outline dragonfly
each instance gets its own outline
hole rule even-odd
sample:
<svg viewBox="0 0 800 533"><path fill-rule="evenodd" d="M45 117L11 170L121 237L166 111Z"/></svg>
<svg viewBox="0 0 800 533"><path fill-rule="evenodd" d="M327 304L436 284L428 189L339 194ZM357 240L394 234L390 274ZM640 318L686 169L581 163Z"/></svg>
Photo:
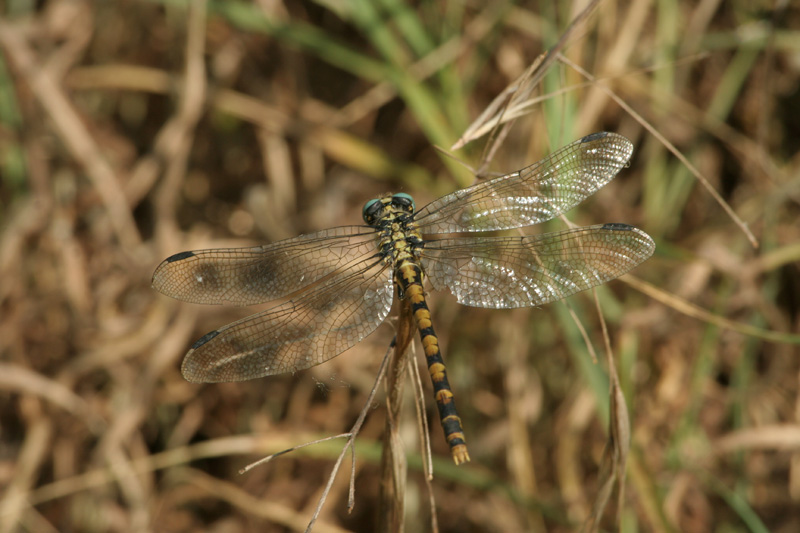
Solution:
<svg viewBox="0 0 800 533"><path fill-rule="evenodd" d="M462 425L426 299L425 282L437 290L449 290L462 305L498 309L540 306L605 283L631 270L654 254L654 240L644 232L627 224L611 223L534 235L473 235L521 228L548 221L569 210L612 180L629 161L634 145L617 133L600 132L585 136L524 169L453 192L417 210L412 196L404 193L389 194L367 201L362 210L364 224L336 227L256 247L213 249L180 252L164 260L153 273L152 287L166 295L189 303L252 305L280 300L272 307L208 333L194 343L182 362L182 374L188 381L207 383L240 381L306 369L337 356L371 334L388 317L395 297L407 302L420 337L445 438L456 465L470 460Z"/></svg>

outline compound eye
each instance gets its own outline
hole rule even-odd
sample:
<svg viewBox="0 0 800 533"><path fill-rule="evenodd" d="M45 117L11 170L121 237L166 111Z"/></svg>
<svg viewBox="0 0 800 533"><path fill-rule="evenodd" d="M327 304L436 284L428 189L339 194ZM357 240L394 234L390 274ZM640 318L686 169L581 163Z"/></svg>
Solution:
<svg viewBox="0 0 800 533"><path fill-rule="evenodd" d="M381 208L383 203L378 199L372 199L366 202L362 210L362 216L364 220L368 223L372 220Z"/></svg>
<svg viewBox="0 0 800 533"><path fill-rule="evenodd" d="M413 199L409 194L403 193L398 193L393 195L393 203L394 203L403 207L411 207L411 212L415 211L415 203Z"/></svg>

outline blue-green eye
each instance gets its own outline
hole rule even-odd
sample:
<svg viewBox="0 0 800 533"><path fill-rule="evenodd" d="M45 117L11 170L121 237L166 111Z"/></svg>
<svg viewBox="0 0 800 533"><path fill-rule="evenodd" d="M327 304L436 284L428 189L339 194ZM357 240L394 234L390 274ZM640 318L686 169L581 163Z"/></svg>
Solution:
<svg viewBox="0 0 800 533"><path fill-rule="evenodd" d="M382 205L381 201L378 199L372 199L366 202L362 210L362 216L366 222L370 222L369 218L373 218L374 216Z"/></svg>
<svg viewBox="0 0 800 533"><path fill-rule="evenodd" d="M409 194L403 193L398 193L393 195L393 203L406 207L411 206L412 213L415 210L415 203L413 199Z"/></svg>

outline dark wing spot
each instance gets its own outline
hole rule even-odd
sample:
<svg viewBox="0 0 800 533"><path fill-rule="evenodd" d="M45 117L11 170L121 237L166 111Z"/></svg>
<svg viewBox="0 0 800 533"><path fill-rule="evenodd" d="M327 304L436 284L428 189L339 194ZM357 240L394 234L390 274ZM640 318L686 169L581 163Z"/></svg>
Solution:
<svg viewBox="0 0 800 533"><path fill-rule="evenodd" d="M180 261L195 255L193 251L185 251L173 255L164 260L169 263Z"/></svg>
<svg viewBox="0 0 800 533"><path fill-rule="evenodd" d="M208 333L195 342L190 349L196 349L200 347L208 342L214 338L221 333L217 330Z"/></svg>
<svg viewBox="0 0 800 533"><path fill-rule="evenodd" d="M194 271L194 275L196 283L210 289L219 289L223 281L220 278L218 269L216 265L209 263L201 263Z"/></svg>
<svg viewBox="0 0 800 533"><path fill-rule="evenodd" d="M276 272L280 272L281 267L276 260L278 258L272 258L268 259L264 258L255 263L248 269L241 272L241 289L249 293L256 294L260 294L268 291L268 285L275 285L274 278ZM290 261L289 267L294 268Z"/></svg>
<svg viewBox="0 0 800 533"><path fill-rule="evenodd" d="M598 132L586 136L581 139L580 138L580 142L585 143L589 142L606 137L609 134L606 132Z"/></svg>

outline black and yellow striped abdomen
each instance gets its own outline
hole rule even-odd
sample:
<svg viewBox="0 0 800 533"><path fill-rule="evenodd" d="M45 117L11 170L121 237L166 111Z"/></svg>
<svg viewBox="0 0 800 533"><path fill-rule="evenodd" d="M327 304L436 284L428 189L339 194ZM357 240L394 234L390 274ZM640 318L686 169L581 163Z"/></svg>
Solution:
<svg viewBox="0 0 800 533"><path fill-rule="evenodd" d="M387 265L391 265L399 296L407 301L420 336L433 386L434 396L443 428L454 462L458 465L470 460L461 421L457 411L437 337L432 325L431 315L426 302L423 286L423 272L419 261L424 242L412 219L414 208L413 200L407 195L401 194L387 195L366 203L364 210L364 218L367 223L379 230L378 248Z"/></svg>
<svg viewBox="0 0 800 533"><path fill-rule="evenodd" d="M403 260L396 267L395 279L400 287L400 292L409 302L420 337L433 385L434 396L447 443L450 447L452 456L457 465L470 461L460 417L457 412L452 391L448 379L446 369L439 346L438 339L433 327L422 284L422 270L416 263L410 260Z"/></svg>

